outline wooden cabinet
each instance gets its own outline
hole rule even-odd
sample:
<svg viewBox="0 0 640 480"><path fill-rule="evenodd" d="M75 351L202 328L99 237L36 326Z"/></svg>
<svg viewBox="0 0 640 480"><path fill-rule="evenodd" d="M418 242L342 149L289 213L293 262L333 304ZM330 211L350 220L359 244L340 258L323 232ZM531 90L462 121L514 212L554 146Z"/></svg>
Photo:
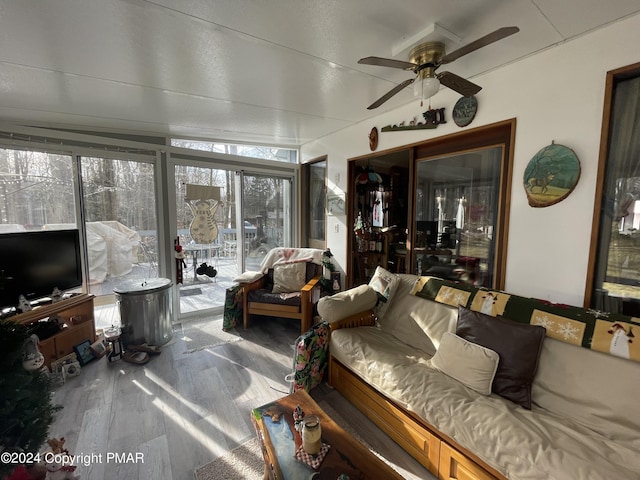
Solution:
<svg viewBox="0 0 640 480"><path fill-rule="evenodd" d="M11 320L24 325L28 325L56 315L61 318L65 326L60 332L49 338L40 341L39 349L45 358L45 364L49 367L52 361L74 352L73 347L87 340L94 342L95 338L94 296L89 294L78 294L56 303L47 304L34 308L34 310L13 316ZM71 318L80 320L72 322Z"/></svg>

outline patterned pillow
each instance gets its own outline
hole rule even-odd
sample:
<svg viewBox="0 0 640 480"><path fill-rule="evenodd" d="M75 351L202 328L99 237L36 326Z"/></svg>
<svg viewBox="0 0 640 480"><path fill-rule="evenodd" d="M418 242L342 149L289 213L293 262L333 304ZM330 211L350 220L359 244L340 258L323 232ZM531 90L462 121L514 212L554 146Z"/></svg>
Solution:
<svg viewBox="0 0 640 480"><path fill-rule="evenodd" d="M382 267L378 266L376 269L374 274L369 283L369 286L373 288L378 294L380 300L376 309L376 314L381 317L383 317L391 298L396 290L400 281L398 275L392 273Z"/></svg>
<svg viewBox="0 0 640 480"><path fill-rule="evenodd" d="M296 341L296 348L294 356L292 379L292 383L290 387L290 393L303 389L308 391L322 382L328 366L328 356L327 352L329 336L329 324L323 320L314 325L311 329L300 336Z"/></svg>

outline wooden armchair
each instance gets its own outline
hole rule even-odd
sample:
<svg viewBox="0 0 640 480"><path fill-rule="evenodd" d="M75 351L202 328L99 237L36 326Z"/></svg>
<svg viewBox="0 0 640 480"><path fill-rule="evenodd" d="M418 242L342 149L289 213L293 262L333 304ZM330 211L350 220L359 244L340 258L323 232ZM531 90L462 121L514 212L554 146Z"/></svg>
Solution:
<svg viewBox="0 0 640 480"><path fill-rule="evenodd" d="M264 276L252 282L241 284L244 290L243 295L243 329L249 328L250 315L259 315L285 318L300 319L302 334L311 328L313 321L314 307L320 297L320 280L322 272L322 265L310 262L303 262L306 270L305 275L306 284L297 292L274 293L274 269L270 268Z"/></svg>

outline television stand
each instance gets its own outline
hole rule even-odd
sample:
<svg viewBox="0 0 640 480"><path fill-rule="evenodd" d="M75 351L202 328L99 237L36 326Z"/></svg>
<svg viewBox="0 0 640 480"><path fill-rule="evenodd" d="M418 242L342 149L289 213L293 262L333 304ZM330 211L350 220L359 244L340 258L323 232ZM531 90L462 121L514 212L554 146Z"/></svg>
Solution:
<svg viewBox="0 0 640 480"><path fill-rule="evenodd" d="M45 359L45 363L49 368L52 362L73 352L73 347L87 340L94 344L96 338L95 331L94 302L94 295L83 293L69 297L55 303L48 303L37 307L30 311L16 314L8 318L12 321L27 326L34 323L52 316L58 316L64 323L64 328L51 337L40 341L39 348ZM71 321L72 316L76 320L79 316L79 322Z"/></svg>

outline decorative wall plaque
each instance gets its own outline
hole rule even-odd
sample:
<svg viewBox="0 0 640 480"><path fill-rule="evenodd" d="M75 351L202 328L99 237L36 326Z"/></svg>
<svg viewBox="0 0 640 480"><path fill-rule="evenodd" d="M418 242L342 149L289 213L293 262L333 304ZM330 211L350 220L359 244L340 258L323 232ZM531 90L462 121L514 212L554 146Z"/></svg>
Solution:
<svg viewBox="0 0 640 480"><path fill-rule="evenodd" d="M541 149L532 158L525 169L523 184L530 207L546 207L557 203L563 200L573 191L580 177L580 163L575 153L570 148L553 143Z"/></svg>
<svg viewBox="0 0 640 480"><path fill-rule="evenodd" d="M433 129L442 124L447 123L445 119L445 108L430 109L421 114L425 121L422 121L417 117L408 122L403 121L398 124L385 126L381 130L382 132L410 130L427 129Z"/></svg>
<svg viewBox="0 0 640 480"><path fill-rule="evenodd" d="M371 151L375 151L378 145L378 131L376 127L373 127L370 132L369 137L369 143L370 149Z"/></svg>
<svg viewBox="0 0 640 480"><path fill-rule="evenodd" d="M467 97L463 96L456 103L453 109L452 116L455 123L460 127L464 127L470 124L475 117L477 111L478 103L476 97L472 95Z"/></svg>

